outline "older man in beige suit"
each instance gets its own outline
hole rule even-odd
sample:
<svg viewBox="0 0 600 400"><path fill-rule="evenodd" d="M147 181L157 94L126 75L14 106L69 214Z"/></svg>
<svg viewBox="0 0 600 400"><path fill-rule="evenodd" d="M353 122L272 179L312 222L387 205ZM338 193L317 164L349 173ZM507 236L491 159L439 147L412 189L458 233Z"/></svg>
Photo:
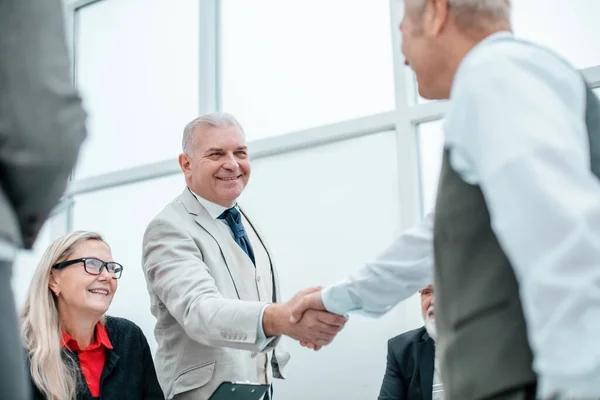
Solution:
<svg viewBox="0 0 600 400"><path fill-rule="evenodd" d="M243 130L233 116L221 112L200 116L185 127L183 141L183 153L178 158L188 186L152 220L145 233L143 244L143 266L151 299L151 309L156 319L155 336L157 341L156 368L162 388L167 398L206 400L223 381L246 381L271 384L273 378L284 378L283 370L290 357L278 342L282 334L319 346L328 344L345 324L346 318L315 310L298 324L290 324L290 311L303 295L318 288L303 291L286 303L277 303L280 299L277 271L264 238L237 202L250 177L250 164ZM266 397L272 398L272 390Z"/></svg>

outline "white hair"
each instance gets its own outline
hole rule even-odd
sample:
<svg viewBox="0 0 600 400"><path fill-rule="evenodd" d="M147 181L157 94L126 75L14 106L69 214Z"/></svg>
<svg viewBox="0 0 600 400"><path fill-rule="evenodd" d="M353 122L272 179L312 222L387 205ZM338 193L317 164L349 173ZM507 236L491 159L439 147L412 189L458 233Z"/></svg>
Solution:
<svg viewBox="0 0 600 400"><path fill-rule="evenodd" d="M233 115L225 112L214 112L199 116L187 124L184 129L182 143L183 152L188 155L192 155L192 151L195 146L195 136L194 134L195 130L198 126L219 127L234 126L238 128L243 135L245 135L242 126Z"/></svg>
<svg viewBox="0 0 600 400"><path fill-rule="evenodd" d="M22 339L30 361L30 371L33 382L47 400L68 400L75 399L78 373L75 361L70 357L63 358L61 348L61 333L60 318L57 306L57 302L49 286L51 271L54 264L68 259L78 245L89 240L104 241L100 235L94 232L76 231L59 238L45 251L38 265L30 284L22 314L21 333Z"/></svg>
<svg viewBox="0 0 600 400"><path fill-rule="evenodd" d="M484 28L491 22L510 22L511 0L447 0L449 8L458 25L464 28ZM406 0L409 7L415 9L420 10L425 7L427 0Z"/></svg>

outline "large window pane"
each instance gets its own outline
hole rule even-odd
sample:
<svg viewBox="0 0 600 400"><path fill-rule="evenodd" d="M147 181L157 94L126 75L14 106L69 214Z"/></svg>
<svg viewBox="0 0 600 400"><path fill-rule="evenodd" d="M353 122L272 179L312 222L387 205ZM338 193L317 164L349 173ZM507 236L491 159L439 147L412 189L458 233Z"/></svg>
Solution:
<svg viewBox="0 0 600 400"><path fill-rule="evenodd" d="M423 211L427 212L435 207L435 202L441 166L444 140L443 129L443 120L431 122L418 125L418 135L421 185L421 195L423 203Z"/></svg>
<svg viewBox="0 0 600 400"><path fill-rule="evenodd" d="M183 191L185 184L182 176L175 175L158 179L100 191L76 197L73 213L74 230L84 230L95 231L103 235L111 247L114 260L124 265L123 275L118 282L118 288L109 311L110 315L128 318L140 326L144 332L153 351L157 348L153 333L155 319L150 312L150 302L141 265L141 250L143 234L150 220L171 200Z"/></svg>
<svg viewBox="0 0 600 400"><path fill-rule="evenodd" d="M222 108L237 115L251 140L394 109L394 92L389 1L308 0L297 2L274 0L256 0L250 1L222 0L222 64Z"/></svg>
<svg viewBox="0 0 600 400"><path fill-rule="evenodd" d="M77 12L77 83L82 92L89 117L89 136L76 172L76 177L86 177L171 157L180 150L180 138L184 125L198 113L198 79L199 13L198 0L178 0L176 5L170 0L105 0L86 7Z"/></svg>
<svg viewBox="0 0 600 400"><path fill-rule="evenodd" d="M287 299L299 290L310 286L331 284L340 280L372 259L389 244L398 232L399 200L395 131L377 134L324 146L257 160L253 163L253 176L241 202L263 231L272 249L279 271L283 296ZM353 315L345 328L331 345L317 353L305 350L291 340L285 339L285 345L291 350L292 358L287 370L287 380L274 382L277 396L288 400L321 399L376 399L385 370L387 340L405 331L422 325L419 312L419 301L415 296L380 319L374 319Z"/></svg>
<svg viewBox="0 0 600 400"><path fill-rule="evenodd" d="M600 39L600 25L597 20L600 13L600 2L596 0L521 0L512 2L513 8L513 25L516 35L529 39L555 50L565 57L577 68L584 68L600 64L600 53L598 43Z"/></svg>

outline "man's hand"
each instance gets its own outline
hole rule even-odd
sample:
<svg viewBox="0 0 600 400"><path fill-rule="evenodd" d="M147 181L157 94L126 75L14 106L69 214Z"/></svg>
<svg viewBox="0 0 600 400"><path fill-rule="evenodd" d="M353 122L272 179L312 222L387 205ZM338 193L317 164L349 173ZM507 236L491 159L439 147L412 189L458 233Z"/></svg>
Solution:
<svg viewBox="0 0 600 400"><path fill-rule="evenodd" d="M306 346L316 350L323 346L328 345L343 328L346 322L345 318L340 316L321 311L310 310L306 311L302 320L297 323L292 323L288 322L289 325L286 334L287 335L296 339Z"/></svg>
<svg viewBox="0 0 600 400"><path fill-rule="evenodd" d="M321 295L321 291L315 291L308 294L301 299L295 306L292 310L292 315L290 319L291 323L296 323L302 320L305 313L310 309L315 310L327 311L324 306ZM304 341L300 341L300 343L303 347L307 347L316 351L323 347L314 343Z"/></svg>
<svg viewBox="0 0 600 400"><path fill-rule="evenodd" d="M320 300L320 286L299 291L288 303L272 304L266 308L263 319L263 328L267 336L276 336L284 334L300 341L302 345L317 350L322 346L329 344L335 336L344 326L346 322L346 318L323 311L312 310L308 310L299 304L304 304L305 297L314 294L318 294ZM292 310L297 307L303 311L299 314L302 318L292 322Z"/></svg>
<svg viewBox="0 0 600 400"><path fill-rule="evenodd" d="M295 323L301 321L305 312L310 309L314 310L327 311L323 303L321 295L321 290L317 291L313 291L309 292L297 302L294 306L291 311L292 315L291 314L290 322Z"/></svg>

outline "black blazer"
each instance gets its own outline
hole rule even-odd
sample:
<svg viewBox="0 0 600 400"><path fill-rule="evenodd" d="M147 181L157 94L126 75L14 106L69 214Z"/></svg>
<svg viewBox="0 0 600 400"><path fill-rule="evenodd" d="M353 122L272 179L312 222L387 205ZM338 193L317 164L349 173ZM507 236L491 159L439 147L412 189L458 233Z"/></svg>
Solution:
<svg viewBox="0 0 600 400"><path fill-rule="evenodd" d="M378 400L431 400L432 396L435 350L434 342L427 333L424 327L401 334L388 341L387 365Z"/></svg>
<svg viewBox="0 0 600 400"><path fill-rule="evenodd" d="M106 362L101 376L100 395L97 399L106 400L164 400L164 396L158 382L156 373L148 343L140 328L128 319L106 316L106 326L109 339L113 347L113 350L106 349ZM93 399L80 369L79 370L77 393L77 400L89 400ZM33 384L34 400L46 400ZM77 354L64 350L63 357L72 357L79 364Z"/></svg>

